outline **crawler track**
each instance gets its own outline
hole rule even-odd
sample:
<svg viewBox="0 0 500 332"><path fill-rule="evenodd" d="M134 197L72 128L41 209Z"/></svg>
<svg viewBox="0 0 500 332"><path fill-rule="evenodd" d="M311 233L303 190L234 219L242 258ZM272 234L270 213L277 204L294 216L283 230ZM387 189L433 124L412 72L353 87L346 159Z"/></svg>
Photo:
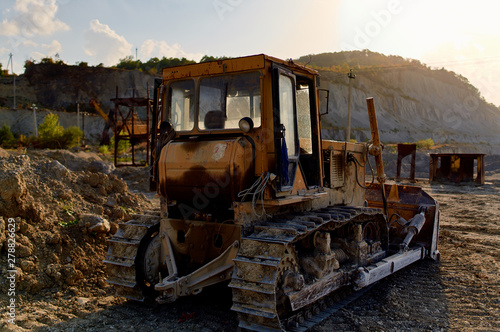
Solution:
<svg viewBox="0 0 500 332"><path fill-rule="evenodd" d="M130 299L143 302L145 298L143 290L137 279L136 269L137 263L137 259L145 259L142 257L138 257L138 254L141 242L151 228L159 223L159 213L155 212L147 212L149 214L133 215L133 219L125 223L121 223L118 231L112 238L108 240L108 250L104 262L107 267L108 277L107 282L114 285L117 295Z"/></svg>
<svg viewBox="0 0 500 332"><path fill-rule="evenodd" d="M238 312L240 328L256 331L306 331L358 296L360 292L353 294L349 286L353 270L343 268L318 280L308 283L303 287L308 289L308 298L304 300L296 299L292 304L293 292L281 288L283 277L286 273L299 273L299 255L294 249L296 243L319 230L333 230L350 223L383 218L380 209L343 207L332 207L308 213L276 217L272 222L255 227L255 232L243 238L241 248L235 261L235 269L230 286L233 290L233 303L232 310Z"/></svg>

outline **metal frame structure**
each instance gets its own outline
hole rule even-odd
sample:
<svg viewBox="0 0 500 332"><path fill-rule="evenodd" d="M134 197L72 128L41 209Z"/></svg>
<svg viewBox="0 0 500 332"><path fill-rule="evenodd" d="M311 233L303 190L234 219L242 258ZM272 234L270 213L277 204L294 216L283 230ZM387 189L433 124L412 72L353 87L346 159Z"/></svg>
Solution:
<svg viewBox="0 0 500 332"><path fill-rule="evenodd" d="M401 174L402 160L407 156L411 155L410 168L410 175L409 179L412 181L415 181L415 171L416 149L416 144L404 144L399 143L397 146L398 155L397 164L397 171L396 178L397 180L401 179Z"/></svg>
<svg viewBox="0 0 500 332"><path fill-rule="evenodd" d="M150 97L148 87L147 97L135 97L135 89L132 98L118 98L118 86L116 89L116 98L110 99L115 104L112 115L114 126L113 128L115 140L114 153L114 163L116 167L123 166L144 166L148 165L150 154L150 119L153 108L153 101ZM121 140L125 140L129 141L131 146L132 162L128 163L118 162L118 145ZM147 142L145 162L139 163L136 162L135 153L136 145L143 142ZM136 107L146 107L146 120L139 119L136 112ZM121 107L127 107L129 110L123 113Z"/></svg>
<svg viewBox="0 0 500 332"><path fill-rule="evenodd" d="M459 183L466 181L473 181L479 184L485 184L484 163L484 158L485 154L481 154L477 153L473 154L459 153L438 153L436 154L430 154L429 177L429 182L438 181L442 181ZM474 160L477 159L477 173L474 179Z"/></svg>

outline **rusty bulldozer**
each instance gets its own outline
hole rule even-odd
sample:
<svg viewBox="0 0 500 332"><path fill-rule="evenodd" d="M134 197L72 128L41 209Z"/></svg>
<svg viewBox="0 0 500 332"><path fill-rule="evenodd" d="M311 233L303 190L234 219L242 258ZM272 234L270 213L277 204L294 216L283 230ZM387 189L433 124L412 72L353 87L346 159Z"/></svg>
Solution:
<svg viewBox="0 0 500 332"><path fill-rule="evenodd" d="M122 225L110 241L106 260L110 284L114 285L119 295L136 300L151 298L160 303L172 302L181 297L197 294L210 285L226 282L232 290L232 310L238 313L239 325L243 329L259 331L306 330L328 315L341 302L385 277L419 260L440 258L437 246L439 219L438 202L418 187L385 184L373 100L367 100L373 137L372 145L321 139L321 117L329 108L321 106L329 93L318 89L319 73L301 65L264 55L257 55L163 69L163 78L156 81L151 136L153 150L151 178L161 199L161 212L139 215ZM370 152L376 156L378 183L370 185L365 182L365 167Z"/></svg>

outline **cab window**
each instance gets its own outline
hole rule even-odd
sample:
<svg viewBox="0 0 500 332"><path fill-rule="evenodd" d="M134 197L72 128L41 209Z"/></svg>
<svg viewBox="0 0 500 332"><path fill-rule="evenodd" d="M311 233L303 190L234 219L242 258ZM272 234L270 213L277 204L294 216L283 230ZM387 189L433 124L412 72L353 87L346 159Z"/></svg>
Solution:
<svg viewBox="0 0 500 332"><path fill-rule="evenodd" d="M237 129L239 120L244 117L248 117L252 118L255 127L261 126L260 73L256 72L248 73L210 77L202 79L200 85L198 127L203 130L224 129Z"/></svg>
<svg viewBox="0 0 500 332"><path fill-rule="evenodd" d="M170 118L169 120L176 131L183 131L192 130L194 127L194 89L194 80L184 80L182 81L177 81L170 83L168 91L168 103L167 105Z"/></svg>

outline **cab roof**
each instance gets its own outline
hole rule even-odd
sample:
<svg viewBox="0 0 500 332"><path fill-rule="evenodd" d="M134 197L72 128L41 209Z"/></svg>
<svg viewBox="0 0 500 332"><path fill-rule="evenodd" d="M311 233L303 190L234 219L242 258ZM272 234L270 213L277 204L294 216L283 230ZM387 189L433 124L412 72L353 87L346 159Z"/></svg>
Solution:
<svg viewBox="0 0 500 332"><path fill-rule="evenodd" d="M294 63L292 59L287 60L283 60L263 54L214 61L164 68L163 71L163 79L168 80L209 75L214 75L228 73L263 69L271 63L276 63L286 67L295 72L311 75L318 75L317 71L298 64Z"/></svg>

